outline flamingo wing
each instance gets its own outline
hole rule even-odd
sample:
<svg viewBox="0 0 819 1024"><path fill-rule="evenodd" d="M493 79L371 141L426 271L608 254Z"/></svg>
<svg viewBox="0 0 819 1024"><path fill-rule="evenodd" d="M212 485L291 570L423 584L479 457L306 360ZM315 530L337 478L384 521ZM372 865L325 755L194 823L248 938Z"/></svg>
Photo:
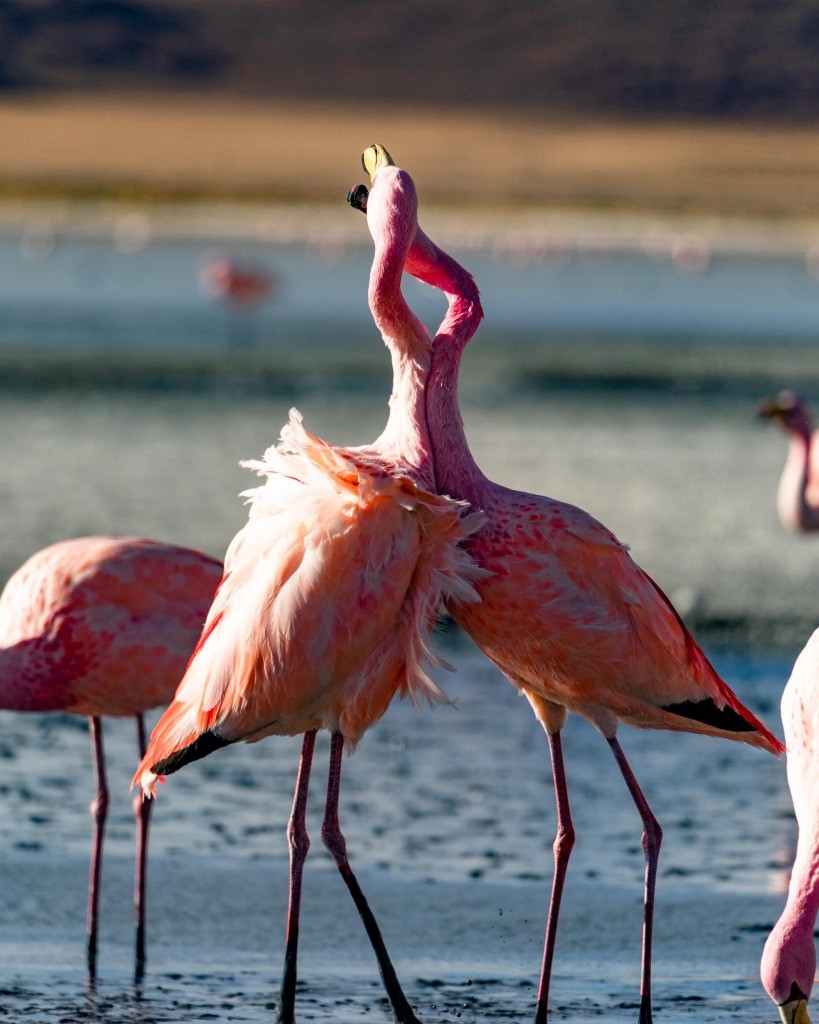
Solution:
<svg viewBox="0 0 819 1024"><path fill-rule="evenodd" d="M609 729L620 719L634 725L726 734L748 733L743 738L780 753L783 746L738 699L716 673L664 593L632 559L626 546L594 518L573 505L522 495L509 539L504 576L488 581L486 588L503 587L486 606L510 608L507 630L480 621L483 630L493 628L493 639L485 648L492 657L493 645L508 652L508 635L517 635L519 652L512 676L521 684L547 697L558 695L567 708L576 710ZM482 608L468 610L470 616L485 615ZM498 565L497 553L487 563Z"/></svg>
<svg viewBox="0 0 819 1024"><path fill-rule="evenodd" d="M471 580L479 574L458 544L479 522L464 514L464 504L425 493L407 479L359 465L347 452L320 443L292 419L279 445L252 466L268 480L250 493L250 520L232 543L226 557L224 577L207 618L202 636L173 702L159 721L135 780L150 790L159 771L168 772L219 746L242 739L253 741L271 733L294 734L321 727L336 730L349 721L353 744L399 690L438 699L444 697L422 668L430 656L428 640L441 599L475 600Z"/></svg>

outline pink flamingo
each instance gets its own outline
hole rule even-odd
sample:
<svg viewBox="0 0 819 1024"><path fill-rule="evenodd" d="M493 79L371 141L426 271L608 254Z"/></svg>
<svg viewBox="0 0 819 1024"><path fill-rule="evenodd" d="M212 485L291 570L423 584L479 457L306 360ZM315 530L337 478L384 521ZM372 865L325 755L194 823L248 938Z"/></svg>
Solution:
<svg viewBox="0 0 819 1024"><path fill-rule="evenodd" d="M816 962L813 932L819 906L819 808L816 803L819 790L819 630L816 630L799 656L781 700L781 712L787 748L787 774L799 830L798 846L785 909L766 941L761 963L761 976L764 987L777 1006L784 1024L810 1024L807 1006L813 984Z"/></svg>
<svg viewBox="0 0 819 1024"><path fill-rule="evenodd" d="M782 391L773 399L768 399L759 404L759 413L761 417L777 422L789 437L789 450L778 487L777 502L778 514L783 527L790 532L811 532L819 530L819 448L811 412L802 398L792 391Z"/></svg>
<svg viewBox="0 0 819 1024"><path fill-rule="evenodd" d="M239 739L252 743L268 735L305 735L288 832L291 858L290 892L285 959L277 1021L289 1024L295 1020L296 964L302 871L309 846L304 814L316 731L324 728L332 734L327 795L322 837L353 898L374 949L396 1021L415 1024L417 1020L402 991L372 913L350 867L338 817L342 749L353 748L399 693L436 702L446 698L425 672L431 630L443 596L455 604L475 599L473 580L479 574L458 544L480 524L480 517L464 516L465 504L435 495L422 389L431 359L430 337L404 301L400 287L405 258L416 228L417 197L410 177L396 168L383 176L371 196L368 219L376 246L369 287L370 308L393 359L394 385L387 428L371 446L353 449L330 446L307 432L294 411L278 445L252 466L268 481L250 493L251 517L227 550L224 577L197 648L175 698L158 723L134 781L150 796L158 778Z"/></svg>
<svg viewBox="0 0 819 1024"><path fill-rule="evenodd" d="M89 716L97 785L91 808L94 830L88 902L87 951L89 978L96 976L100 871L109 799L106 777L101 716L136 716L140 754L145 753L144 711L168 702L185 669L222 572L220 562L193 550L147 540L98 536L63 541L35 553L11 578L0 596L0 709L22 711L59 711ZM150 808L135 803L137 842L135 881L136 933L136 975L142 976L145 962L145 889Z"/></svg>
<svg viewBox="0 0 819 1024"><path fill-rule="evenodd" d="M199 277L200 287L203 292L232 306L255 306L270 297L273 283L271 275L265 271L237 263L226 258L214 258L206 261L202 266Z"/></svg>
<svg viewBox="0 0 819 1024"><path fill-rule="evenodd" d="M606 738L641 817L646 861L640 1023L651 1024L650 983L654 896L661 829L640 788L616 736L619 720L638 727L687 731L740 740L778 754L785 749L718 676L661 590L632 560L626 548L605 527L581 509L553 499L517 491L492 483L480 471L469 450L458 405L457 381L460 358L483 316L478 290L471 276L418 229L408 255L406 271L446 293L449 310L434 340L432 364L426 386L426 410L438 490L468 502L486 516L487 524L466 543L470 554L487 573L475 583L481 602L449 608L454 618L529 701L549 740L558 810L555 866L535 1024L547 1021L549 984L563 883L574 840L560 738L568 710L588 719ZM372 146L362 157L377 190L381 174L392 173L392 159L382 146ZM365 196L353 193L360 207Z"/></svg>

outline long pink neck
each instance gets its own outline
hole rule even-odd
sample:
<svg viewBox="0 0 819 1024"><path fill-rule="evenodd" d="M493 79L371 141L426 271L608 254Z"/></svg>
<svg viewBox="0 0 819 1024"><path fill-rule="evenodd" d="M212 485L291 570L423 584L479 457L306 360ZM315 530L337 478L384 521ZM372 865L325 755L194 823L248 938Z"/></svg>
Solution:
<svg viewBox="0 0 819 1024"><path fill-rule="evenodd" d="M453 259L436 246L419 228L405 264L407 272L444 292L448 303L447 313L434 339L431 366L426 386L426 417L434 459L436 480L438 491L482 506L490 484L473 459L467 441L458 401L458 374L463 351L475 333L483 316L478 289L470 274Z"/></svg>
<svg viewBox="0 0 819 1024"><path fill-rule="evenodd" d="M800 829L799 843L790 882L786 907L766 942L761 965L762 978L766 988L777 1004L790 999L791 987L795 983L804 996L810 996L816 965L813 932L819 908L819 838L813 830L807 833Z"/></svg>
<svg viewBox="0 0 819 1024"><path fill-rule="evenodd" d="M778 506L781 519L788 528L794 530L819 530L819 510L808 502L812 452L812 430L807 426L805 429L789 432L789 451L780 481L778 492Z"/></svg>
<svg viewBox="0 0 819 1024"><path fill-rule="evenodd" d="M377 234L375 256L370 276L368 296L371 312L391 356L393 372L393 384L388 421L384 430L373 446L384 457L408 468L417 483L431 490L436 487L426 418L424 388L431 362L431 344L428 331L409 308L401 291L401 280L408 247L414 231L414 211L411 211L413 225L403 224L400 219L387 222ZM402 235L406 240L403 244L398 240Z"/></svg>

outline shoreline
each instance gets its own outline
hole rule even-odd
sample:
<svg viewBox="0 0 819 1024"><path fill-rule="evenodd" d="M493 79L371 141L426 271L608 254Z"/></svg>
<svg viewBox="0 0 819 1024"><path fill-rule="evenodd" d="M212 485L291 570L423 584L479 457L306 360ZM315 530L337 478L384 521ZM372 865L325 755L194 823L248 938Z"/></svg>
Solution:
<svg viewBox="0 0 819 1024"><path fill-rule="evenodd" d="M568 251L591 255L642 254L657 260L671 259L679 263L722 255L808 260L819 275L819 216L805 218L690 214L638 209L599 210L566 206L528 205L500 208L490 203L459 207L425 204L421 217L424 228L445 246L463 252L487 250L522 259L555 258ZM317 201L203 198L155 199L148 193L127 196L102 193L95 196L36 194L15 198L0 191L0 234L49 234L92 239L114 238L139 243L204 240L282 246L299 245L367 249L371 242L340 191L337 203Z"/></svg>

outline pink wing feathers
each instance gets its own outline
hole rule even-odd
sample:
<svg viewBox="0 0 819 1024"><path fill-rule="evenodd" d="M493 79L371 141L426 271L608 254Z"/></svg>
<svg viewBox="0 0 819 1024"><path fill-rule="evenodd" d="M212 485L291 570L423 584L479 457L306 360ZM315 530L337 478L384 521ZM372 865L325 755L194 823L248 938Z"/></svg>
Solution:
<svg viewBox="0 0 819 1024"><path fill-rule="evenodd" d="M167 703L177 686L220 577L221 563L194 550L142 539L95 536L62 541L37 552L10 578L0 598L0 642L9 671L3 689L3 706L22 710L51 707L88 715L128 715Z"/></svg>
<svg viewBox="0 0 819 1024"><path fill-rule="evenodd" d="M632 559L626 547L598 521L576 507L536 496L519 495L514 515L509 516L508 556L502 559L492 554L478 559L493 566L506 565L507 579L501 571L485 585L494 593L485 605L464 609L466 619L479 618L482 633L492 633L491 644L484 647L492 657L492 643L503 649L503 664L509 663L509 640L519 633L514 677L545 697L559 693L567 705L603 725L606 711L635 726L668 728L736 736L777 753L784 751L782 745L720 679L663 592ZM493 627L483 618L508 604L510 622ZM498 586L508 589L508 600L498 593ZM613 676L628 685L611 686ZM527 619L535 614L537 626Z"/></svg>
<svg viewBox="0 0 819 1024"><path fill-rule="evenodd" d="M246 464L268 478L264 485L247 493L251 504L249 521L230 546L225 563L225 577L209 613L201 641L173 702L155 728L148 751L135 777L150 792L159 771L169 771L219 745L240 740L254 741L268 734L295 734L318 728L339 729L352 746L384 711L397 691L432 700L446 700L424 668L433 659L429 638L442 599L458 602L476 601L473 581L481 575L458 543L480 526L481 518L465 514L465 504L424 492L408 479L378 471L349 451L328 446L305 431L297 414L292 414L278 447L269 449L262 461Z"/></svg>

